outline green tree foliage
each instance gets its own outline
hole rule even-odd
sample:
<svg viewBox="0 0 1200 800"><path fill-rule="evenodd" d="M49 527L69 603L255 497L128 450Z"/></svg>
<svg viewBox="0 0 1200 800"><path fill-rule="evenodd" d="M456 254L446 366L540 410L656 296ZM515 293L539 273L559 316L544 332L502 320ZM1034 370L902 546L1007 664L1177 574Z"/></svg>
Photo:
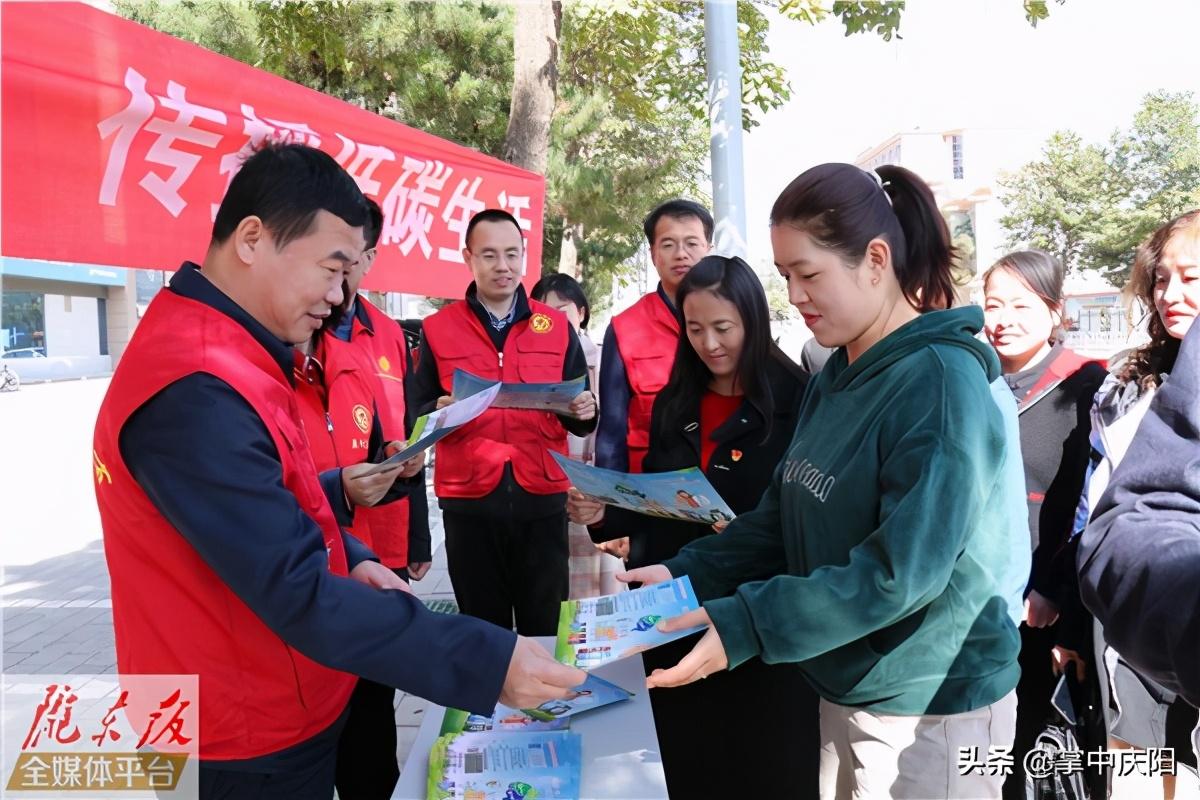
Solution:
<svg viewBox="0 0 1200 800"><path fill-rule="evenodd" d="M1200 134L1197 127L1197 105L1190 93L1157 92L1147 95L1128 129L1115 131L1105 146L1086 144L1075 132L1061 131L1050 136L1040 158L1002 181L1002 198L1009 212L1000 221L1008 233L1008 245L1015 247L1032 246L1045 249L1059 257L1068 269L1095 269L1120 283L1127 277L1136 247L1159 225L1177 215L1200 205Z"/></svg>
<svg viewBox="0 0 1200 800"><path fill-rule="evenodd" d="M547 269L574 267L592 298L603 307L615 275L620 278L643 239L640 222L653 205L677 195L698 197L707 171L708 143L703 6L692 2L625 2L565 5L560 47L558 102L552 128L544 257ZM754 115L778 106L789 96L781 69L767 61L767 19L750 3L740 3L738 9L742 47L744 126L754 125ZM572 240L575 262L560 257L564 235Z"/></svg>

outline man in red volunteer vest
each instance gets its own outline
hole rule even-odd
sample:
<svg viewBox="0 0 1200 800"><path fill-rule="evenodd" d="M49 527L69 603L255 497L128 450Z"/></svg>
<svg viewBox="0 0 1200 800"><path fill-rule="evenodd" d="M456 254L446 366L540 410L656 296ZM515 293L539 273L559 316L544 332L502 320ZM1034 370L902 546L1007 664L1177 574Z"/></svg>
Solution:
<svg viewBox="0 0 1200 800"><path fill-rule="evenodd" d="M329 799L333 792L336 743L357 674L459 708L490 714L497 701L519 708L562 697L585 676L562 665L534 642L471 618L430 613L370 551L343 530L348 499L368 505L384 493L396 475L364 477L365 463L318 475L299 416L293 383L294 344L307 340L342 299L341 281L362 250L366 204L352 178L326 153L300 145L269 145L247 159L222 200L202 267L187 261L151 304L116 370L98 417L94 442L96 490L110 575L119 672L123 674L198 674L200 797Z"/></svg>
<svg viewBox="0 0 1200 800"><path fill-rule="evenodd" d="M413 420L405 392L405 377L412 371L410 350L401 327L358 292L362 281L374 262L383 222L382 210L374 200L367 198L368 214L363 254L347 273L343 288L346 299L320 337L319 347L326 376L335 376L344 369L353 371L369 385L374 413L372 423L380 429L383 441L399 446L407 437ZM337 781L338 796L350 800L390 797L398 776L393 688L362 677L352 697L349 717L338 744ZM353 534L363 534L380 561L404 580L421 580L431 567L432 555L423 464L423 453L414 459L418 465L404 497L356 511ZM353 437L359 421L347 432Z"/></svg>
<svg viewBox="0 0 1200 800"><path fill-rule="evenodd" d="M708 210L693 201L677 199L660 204L644 220L643 228L660 281L656 289L613 318L603 340L599 382L600 418L596 439L596 466L623 472L639 472L648 446L651 412L655 398L668 381L679 340L679 329L674 302L676 288L693 265L711 251L714 222ZM610 538L600 548L624 557L629 549L627 540Z"/></svg>
<svg viewBox="0 0 1200 800"><path fill-rule="evenodd" d="M382 459L402 445L385 439L377 405L379 390L374 360L351 343L329 335L345 315L343 306L336 308L318 334L307 344L296 347L307 354L294 376L300 414L318 472ZM346 721L338 742L336 785L339 797L349 800L385 800L391 796L399 776L393 687L360 677L350 700ZM424 495L425 485L421 471L425 460L421 454L403 463L390 490L373 506L355 508L351 534L377 554L393 540L385 526L390 517L369 513L405 502L410 494ZM406 571L393 569L402 580L408 580ZM350 295L347 282L343 281L343 295ZM392 566L380 555L383 565Z"/></svg>
<svg viewBox="0 0 1200 800"><path fill-rule="evenodd" d="M596 427L596 402L586 382L587 365L579 340L563 313L528 298L520 282L525 251L523 235L516 219L504 211L488 209L477 213L468 224L463 255L474 277L464 300L453 303L425 320L412 391L413 400L423 412L449 404L455 370L460 369L486 379L514 383L555 383L585 377L585 391L575 398L565 416L537 410L492 409L440 441L435 447L434 486L443 514L449 572L460 610L507 628L514 624L522 635L554 635L561 601L567 599L569 586L566 498L568 482L548 451L566 454L566 432L584 436Z"/></svg>
<svg viewBox="0 0 1200 800"><path fill-rule="evenodd" d="M323 336L328 357L336 358L345 343L355 350L370 367L370 375L376 386L376 406L385 441L398 442L406 440L414 417L406 397L405 381L412 368L411 354L401 326L359 293L359 288L374 262L383 222L382 210L374 200L367 198L369 222L365 229L366 242L362 257L346 274L347 295L338 324L328 328ZM362 515L371 529L372 547L384 565L390 567L401 577L419 580L429 571L432 559L427 502L424 493L414 491L405 499L364 510Z"/></svg>

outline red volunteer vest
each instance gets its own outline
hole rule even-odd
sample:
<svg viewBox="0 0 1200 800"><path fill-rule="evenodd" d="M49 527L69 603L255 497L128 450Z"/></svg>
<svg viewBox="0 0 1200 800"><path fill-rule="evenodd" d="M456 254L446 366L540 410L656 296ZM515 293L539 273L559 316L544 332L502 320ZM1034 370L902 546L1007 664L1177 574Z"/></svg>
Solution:
<svg viewBox="0 0 1200 800"><path fill-rule="evenodd" d="M307 740L333 723L345 707L356 681L354 676L324 667L286 645L232 592L154 506L126 468L119 451L119 433L129 417L160 390L191 373L207 372L230 384L260 415L281 458L281 479L303 509L322 529L331 574L345 577L348 567L340 532L318 480L299 415L294 389L265 349L237 322L205 305L164 290L155 298L137 329L115 373L98 416L94 441L97 497L111 582L118 669L123 674L199 674L200 758L213 760L244 759L269 754Z"/></svg>
<svg viewBox="0 0 1200 800"><path fill-rule="evenodd" d="M1019 411L1023 411L1044 397L1058 385L1081 369L1089 363L1096 363L1106 370L1108 367L1107 360L1090 358L1081 355L1072 350L1064 348L1058 354L1053 362L1048 366L1039 379L1026 393L1019 403Z"/></svg>
<svg viewBox="0 0 1200 800"><path fill-rule="evenodd" d="M612 322L619 355L622 360L632 393L628 411L627 441L630 472L641 472L641 465L648 449L653 402L668 382L678 344L680 330L677 319L655 291L644 296L630 308L613 318Z"/></svg>
<svg viewBox="0 0 1200 800"><path fill-rule="evenodd" d="M346 349L354 350L353 359L365 366L385 442L404 441L407 437L405 422L406 403L404 387L408 349L401 326L360 295L355 300L364 310L371 322L371 328L365 327L356 319L353 325L349 344L326 333L327 358L336 366L350 357ZM357 534L361 526L369 528L370 546L384 565L394 569L407 566L410 506L408 497L387 504L356 510L353 532Z"/></svg>
<svg viewBox="0 0 1200 800"><path fill-rule="evenodd" d="M375 383L368 364L351 344L331 338L323 340L315 358L324 368L305 374L301 369L296 369L295 384L301 420L309 442L314 463L318 472L360 463L368 459L370 434L374 419ZM366 508L356 508L351 533L371 549L375 551L374 532Z"/></svg>
<svg viewBox="0 0 1200 800"><path fill-rule="evenodd" d="M533 410L491 409L436 444L435 492L441 498L481 498L497 487L506 463L511 461L515 480L531 494L550 494L567 491L569 482L548 451L567 453L566 431L554 413ZM482 378L513 383L561 383L569 337L569 323L562 313L535 301L530 301L531 316L513 324L500 354L467 301L457 301L426 319L423 328L426 343L436 359L442 387L452 387L454 371L459 368Z"/></svg>

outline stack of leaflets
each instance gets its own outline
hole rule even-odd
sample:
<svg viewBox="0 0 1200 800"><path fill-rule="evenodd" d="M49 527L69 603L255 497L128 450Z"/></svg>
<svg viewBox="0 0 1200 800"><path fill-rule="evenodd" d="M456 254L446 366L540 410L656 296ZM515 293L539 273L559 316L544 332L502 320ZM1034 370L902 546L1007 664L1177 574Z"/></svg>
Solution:
<svg viewBox="0 0 1200 800"><path fill-rule="evenodd" d="M495 732L450 734L439 737L430 752L427 800L572 800L580 797L580 778L582 759L581 736L567 731L550 731L539 733L508 734Z"/></svg>
<svg viewBox="0 0 1200 800"><path fill-rule="evenodd" d="M548 701L534 708L514 709L498 703L492 716L474 714L458 709L447 709L440 734L466 732L484 732L493 730L530 732L567 729L571 716L632 698L633 693L594 675L589 675L584 683L572 689L565 699Z"/></svg>
<svg viewBox="0 0 1200 800"><path fill-rule="evenodd" d="M580 736L565 731L573 715L632 698L631 692L590 674L586 681L573 689L566 699L548 701L535 708L513 709L499 704L491 716L473 714L457 709L447 709L438 738L430 752L427 800L538 800L578 798L582 760Z"/></svg>
<svg viewBox="0 0 1200 800"><path fill-rule="evenodd" d="M582 669L589 670L705 629L702 625L668 633L657 630L658 621L698 609L700 605L687 575L677 579L611 595L584 599L564 601L561 605L555 652L556 660Z"/></svg>

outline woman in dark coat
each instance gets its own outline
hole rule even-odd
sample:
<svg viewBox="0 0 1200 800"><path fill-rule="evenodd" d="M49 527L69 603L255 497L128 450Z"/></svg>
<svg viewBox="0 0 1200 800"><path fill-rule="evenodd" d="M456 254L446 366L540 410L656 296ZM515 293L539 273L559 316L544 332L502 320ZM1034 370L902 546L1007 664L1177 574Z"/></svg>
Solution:
<svg viewBox="0 0 1200 800"><path fill-rule="evenodd" d="M708 256L692 268L676 292L681 335L670 380L654 404L644 472L664 472L699 466L715 490L737 515L755 509L792 437L807 376L771 341L767 301L759 279L742 259ZM755 658L751 663L686 687L650 692L669 791L672 797L817 797L819 728L816 696L794 664L767 665ZM629 568L659 563L696 538L718 534L714 526L645 516L591 502L572 489L568 506L573 520L589 523L594 542L629 536ZM693 647L699 634L643 653L647 673L674 665Z"/></svg>
<svg viewBox="0 0 1200 800"><path fill-rule="evenodd" d="M1057 340L1063 317L1063 267L1053 256L1035 249L1006 254L984 274L985 331L1000 359L1004 376L1018 403L1022 455L1025 468L1033 567L1026 593L1026 615L1020 630L1022 642L1013 774L1005 781L1004 796L1013 799L1026 797L1023 759L1048 720L1053 719L1051 702L1064 662L1073 660L1072 674L1081 678L1071 692L1078 716L1085 717L1088 706L1099 706L1095 667L1082 657L1091 641L1091 620L1081 604L1074 566L1075 543L1069 540L1090 454L1089 435L1092 399L1107 375L1103 363L1074 353ZM1104 747L1103 731L1089 731L1080 743L1085 749ZM1103 776L1092 770L1087 778L1094 786L1103 787Z"/></svg>

